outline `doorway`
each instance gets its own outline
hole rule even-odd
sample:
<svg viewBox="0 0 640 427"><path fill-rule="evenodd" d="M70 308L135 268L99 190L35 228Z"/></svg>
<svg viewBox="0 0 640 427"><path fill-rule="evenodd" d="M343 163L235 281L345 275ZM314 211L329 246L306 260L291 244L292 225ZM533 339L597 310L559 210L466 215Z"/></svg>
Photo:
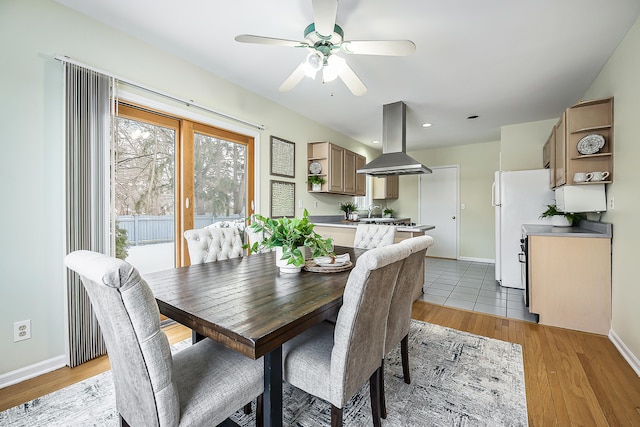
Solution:
<svg viewBox="0 0 640 427"><path fill-rule="evenodd" d="M442 258L457 259L459 252L459 165L432 167L432 174L419 175L419 212L420 224L430 224L436 227L432 230L427 233L434 238L434 245L428 250L428 256Z"/></svg>
<svg viewBox="0 0 640 427"><path fill-rule="evenodd" d="M133 105L122 104L118 105L118 113L115 122L115 139L112 154L112 226L114 230L116 256L129 262L143 274L189 264L188 250L183 235L184 231L218 222L228 226L238 224L244 228L245 218L253 213L250 202L254 200L254 141L252 137Z"/></svg>

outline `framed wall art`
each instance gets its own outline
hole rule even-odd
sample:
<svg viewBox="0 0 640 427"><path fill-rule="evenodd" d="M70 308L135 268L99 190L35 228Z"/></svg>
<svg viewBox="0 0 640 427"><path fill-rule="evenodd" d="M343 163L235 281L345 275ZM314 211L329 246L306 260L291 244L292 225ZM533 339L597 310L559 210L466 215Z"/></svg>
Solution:
<svg viewBox="0 0 640 427"><path fill-rule="evenodd" d="M290 218L295 216L295 183L291 182L271 180L270 205L271 209L270 216L272 218L276 218L285 216Z"/></svg>
<svg viewBox="0 0 640 427"><path fill-rule="evenodd" d="M295 143L274 136L270 136L270 161L271 167L270 174L276 176L295 178Z"/></svg>

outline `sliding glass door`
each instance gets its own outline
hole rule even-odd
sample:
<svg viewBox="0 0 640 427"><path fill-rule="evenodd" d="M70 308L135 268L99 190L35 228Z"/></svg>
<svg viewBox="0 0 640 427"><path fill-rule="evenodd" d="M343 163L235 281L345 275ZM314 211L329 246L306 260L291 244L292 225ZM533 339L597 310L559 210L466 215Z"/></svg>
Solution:
<svg viewBox="0 0 640 427"><path fill-rule="evenodd" d="M253 212L248 206L253 197L253 138L210 126L127 105L119 105L116 123L115 147L112 151L112 204L114 216L113 225L116 237L116 255L127 260L143 274L189 263L186 243L182 236L185 230L218 223L222 226L243 226L245 218Z"/></svg>

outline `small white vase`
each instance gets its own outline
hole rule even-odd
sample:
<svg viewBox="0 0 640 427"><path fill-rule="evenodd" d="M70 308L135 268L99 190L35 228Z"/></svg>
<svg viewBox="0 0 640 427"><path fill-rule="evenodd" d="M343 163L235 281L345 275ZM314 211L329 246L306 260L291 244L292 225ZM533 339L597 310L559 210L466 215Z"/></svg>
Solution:
<svg viewBox="0 0 640 427"><path fill-rule="evenodd" d="M281 273L285 273L289 274L294 273L298 273L301 271L301 267L298 267L292 264L288 264L288 260L281 260L283 252L282 247L276 247L275 250L276 264L279 268ZM306 247L302 246L298 248L305 254L305 248Z"/></svg>
<svg viewBox="0 0 640 427"><path fill-rule="evenodd" d="M572 225L570 221L563 215L555 215L551 217L551 224L556 227L569 227Z"/></svg>
<svg viewBox="0 0 640 427"><path fill-rule="evenodd" d="M312 191L321 191L322 184L317 183L313 183L312 186Z"/></svg>

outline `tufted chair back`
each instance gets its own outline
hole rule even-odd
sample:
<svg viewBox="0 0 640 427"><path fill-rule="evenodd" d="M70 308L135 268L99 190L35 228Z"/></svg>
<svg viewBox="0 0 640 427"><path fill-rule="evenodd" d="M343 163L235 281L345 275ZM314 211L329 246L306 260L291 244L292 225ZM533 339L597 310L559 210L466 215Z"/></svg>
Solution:
<svg viewBox="0 0 640 427"><path fill-rule="evenodd" d="M394 243L396 226L386 225L358 224L354 240L354 248L371 249L390 245Z"/></svg>
<svg viewBox="0 0 640 427"><path fill-rule="evenodd" d="M228 228L206 227L205 228L189 230L185 231L184 236L187 242L190 260L192 265L232 258L243 256L243 245L238 228Z"/></svg>
<svg viewBox="0 0 640 427"><path fill-rule="evenodd" d="M173 366L169 343L165 334L160 328L160 313L155 299L150 289L134 267L121 260L90 251L76 251L66 256L66 266L80 275L103 333L113 373L117 410L132 425L178 425L180 414L179 396L172 376Z"/></svg>

